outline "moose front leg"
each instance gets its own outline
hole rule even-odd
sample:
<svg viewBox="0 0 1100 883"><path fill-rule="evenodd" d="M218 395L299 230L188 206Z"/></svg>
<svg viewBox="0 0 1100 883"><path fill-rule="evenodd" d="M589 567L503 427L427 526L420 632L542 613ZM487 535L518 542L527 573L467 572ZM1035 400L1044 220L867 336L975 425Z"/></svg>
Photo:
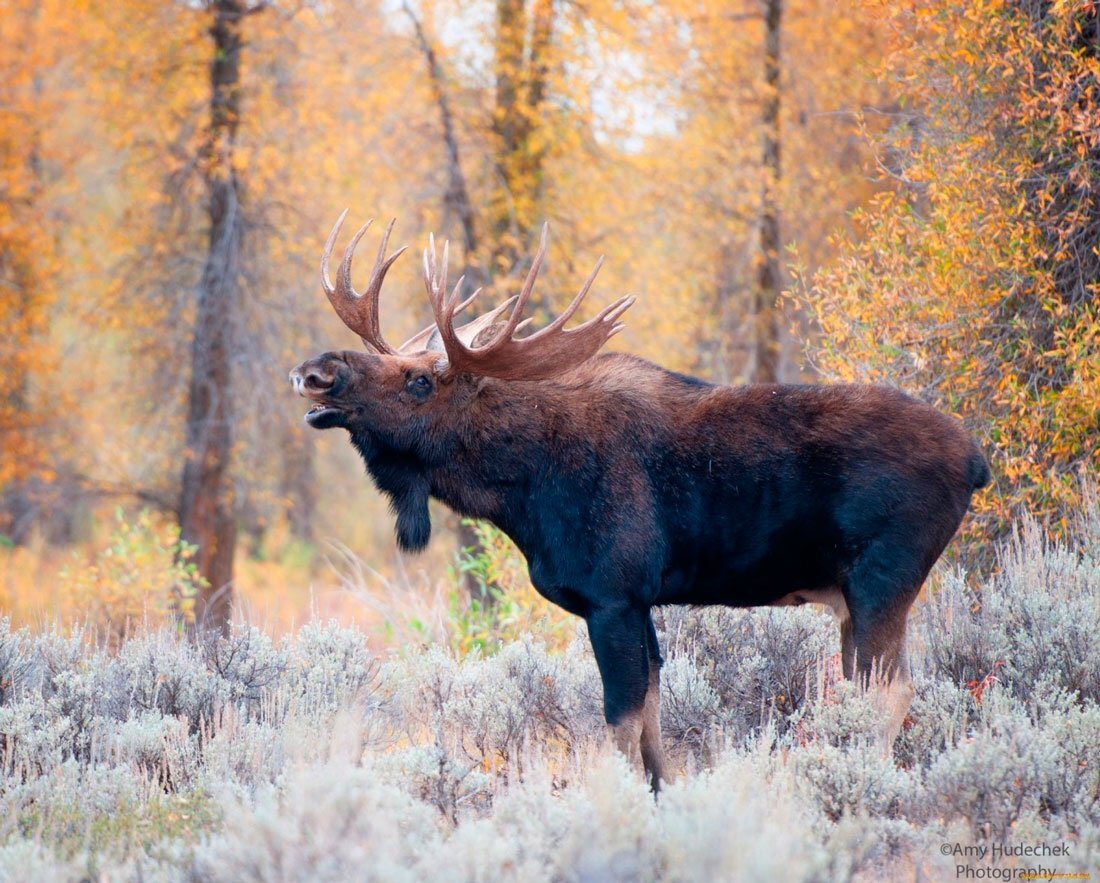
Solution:
<svg viewBox="0 0 1100 883"><path fill-rule="evenodd" d="M641 760L654 792L660 791L661 757L658 743L655 751L654 736L659 743L657 676L658 663L651 661L648 611L643 608L626 607L596 609L587 619L589 634L603 684L605 717L617 748L634 764Z"/></svg>
<svg viewBox="0 0 1100 883"><path fill-rule="evenodd" d="M651 612L646 618L649 670L640 746L644 767L649 774L654 794L659 792L661 782L668 780L664 770L664 757L660 718L660 670L663 664L656 632Z"/></svg>

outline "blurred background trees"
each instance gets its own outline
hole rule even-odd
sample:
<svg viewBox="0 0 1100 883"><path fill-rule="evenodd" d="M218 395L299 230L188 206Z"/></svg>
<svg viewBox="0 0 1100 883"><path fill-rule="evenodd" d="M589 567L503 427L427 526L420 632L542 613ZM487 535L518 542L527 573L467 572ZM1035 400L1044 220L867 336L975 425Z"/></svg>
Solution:
<svg viewBox="0 0 1100 883"><path fill-rule="evenodd" d="M960 415L986 440L998 479L972 529L978 539L999 532L1014 507L1030 506L1057 530L1076 497L1078 472L1098 466L1098 171L1097 10L1091 2L811 0L570 4L560 0L203 2L0 0L0 533L44 562L109 530L115 505L149 507L198 548L199 609L233 585L253 611L274 611L281 586L331 582L315 555L334 540L393 574L392 522L342 437L306 433L285 373L315 350L358 345L320 298L316 267L321 244L338 212L397 219L396 240L420 248L430 230L451 238L471 283L491 286L487 301L506 297L522 280L541 222L552 222L551 250L536 312L559 309L599 254L607 255L593 306L627 291L640 296L618 346L717 381L867 379L896 383ZM421 327L430 318L414 258L395 265L382 309L391 338ZM302 593L277 618L326 602ZM8 561L0 596L24 590ZM455 546L437 540L428 559L442 565Z"/></svg>

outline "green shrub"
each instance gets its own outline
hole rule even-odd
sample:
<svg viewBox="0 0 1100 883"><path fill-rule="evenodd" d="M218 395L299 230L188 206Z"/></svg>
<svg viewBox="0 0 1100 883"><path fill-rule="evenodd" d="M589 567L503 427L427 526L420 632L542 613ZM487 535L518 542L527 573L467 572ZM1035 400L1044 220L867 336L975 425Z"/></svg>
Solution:
<svg viewBox="0 0 1100 883"><path fill-rule="evenodd" d="M546 644L562 649L568 644L575 629L576 619L540 596L530 582L525 561L517 548L503 532L485 521L468 521L478 539L478 545L461 550L457 561L448 598L448 617L454 650L461 655L474 651L483 655L496 652L506 643L528 635L536 635ZM472 582L475 590L471 593L461 583Z"/></svg>
<svg viewBox="0 0 1100 883"><path fill-rule="evenodd" d="M107 545L90 559L76 560L61 572L61 587L67 608L85 611L85 624L111 648L117 648L126 635L144 628L175 622L187 623L193 618L194 603L203 582L192 559L197 549L181 540L178 526L173 522L157 518L146 509L130 522L119 509L116 513L116 528Z"/></svg>

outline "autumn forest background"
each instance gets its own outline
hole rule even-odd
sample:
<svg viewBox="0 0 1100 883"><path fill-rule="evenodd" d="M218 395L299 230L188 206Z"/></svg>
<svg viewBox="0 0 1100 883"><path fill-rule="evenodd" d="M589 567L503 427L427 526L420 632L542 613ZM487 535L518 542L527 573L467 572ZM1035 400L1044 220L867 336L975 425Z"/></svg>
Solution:
<svg viewBox="0 0 1100 883"><path fill-rule="evenodd" d="M151 0L0 0L0 880L345 881L873 881L1046 876L1022 859L960 862L944 845L1063 844L1053 869L1082 879L1100 868L1100 315L1100 6L1092 0ZM518 290L546 220L551 245L531 310L540 323L565 306L600 254L607 259L579 319L628 292L639 298L611 345L723 384L759 380L891 383L957 416L981 443L994 473L909 617L915 699L890 757L877 744L884 709L840 676L837 625L818 608L657 610L663 739L674 778L655 803L640 775L607 745L599 678L582 624L538 598L517 549L497 530L433 509L433 543L418 557L397 554L392 517L343 434L308 431L287 371L319 351L360 346L322 297L318 266L323 241L342 210L377 222L360 251L369 256L391 217L395 244L412 246L387 277L381 316L387 338L399 341L431 320L416 254L434 232L490 305Z"/></svg>
<svg viewBox="0 0 1100 883"><path fill-rule="evenodd" d="M321 298L317 266L322 241L340 210L397 222L394 241L420 249L431 232L450 239L459 265L498 301L520 284L543 220L552 224L551 254L533 311L543 319L564 305L599 254L607 257L589 309L627 292L640 298L615 345L713 380L855 380L894 383L962 417L988 450L997 478L967 527L974 556L1024 507L1058 536L1100 451L1100 335L1095 294L1100 283L1100 24L1092 0L880 3L791 0L635 4L522 0L473 3L337 0L323 3L4 0L0 26L0 342L0 599L17 623L86 616L103 626L180 609L219 621L233 598L242 615L279 631L321 613L377 620L379 612L347 592L350 559L368 563L367 582L459 580L487 539L439 511L432 552L412 562L395 558L391 519L341 434L308 433L286 371L315 351L358 345ZM414 255L397 263L383 297L383 322L393 337L420 328L430 317ZM172 571L150 591L147 569Z"/></svg>

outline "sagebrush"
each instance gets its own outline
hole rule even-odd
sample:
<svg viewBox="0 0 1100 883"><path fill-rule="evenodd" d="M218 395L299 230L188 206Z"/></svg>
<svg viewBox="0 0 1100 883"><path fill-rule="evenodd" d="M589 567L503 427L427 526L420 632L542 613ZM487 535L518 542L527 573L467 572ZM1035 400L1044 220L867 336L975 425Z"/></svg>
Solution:
<svg viewBox="0 0 1100 883"><path fill-rule="evenodd" d="M656 804L638 775L604 745L599 679L583 632L560 654L531 639L512 640L488 657L474 649L461 658L445 643L377 659L358 630L314 622L278 642L248 625L196 644L171 631L147 631L109 652L80 631L0 631L0 819L0 878L206 880L876 880L919 867L927 880L955 874L954 860L939 855L941 842L1066 842L1071 856L1058 861L1059 872L1095 871L1100 850L1100 658L1089 636L1100 634L1100 536L1092 520L1069 545L1051 545L1027 522L1001 550L999 573L978 583L959 571L944 571L914 617L917 698L892 760L876 750L873 700L836 676L836 628L828 614L809 607L748 612L713 609L664 611L664 728L680 775Z"/></svg>

